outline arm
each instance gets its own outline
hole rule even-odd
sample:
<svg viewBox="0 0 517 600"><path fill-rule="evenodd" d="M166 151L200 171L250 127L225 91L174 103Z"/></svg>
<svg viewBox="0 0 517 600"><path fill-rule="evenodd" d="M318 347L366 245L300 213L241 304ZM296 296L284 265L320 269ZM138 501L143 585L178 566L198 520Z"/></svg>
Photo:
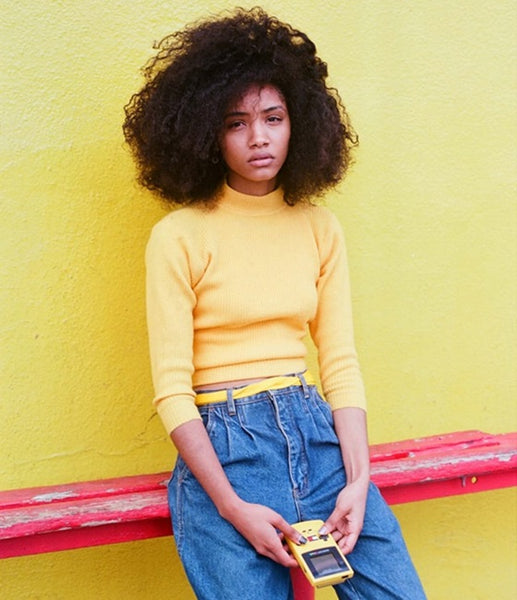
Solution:
<svg viewBox="0 0 517 600"><path fill-rule="evenodd" d="M238 496L228 480L210 441L203 424L201 420L193 420L179 426L171 432L171 438L183 459L200 484L212 500L221 516L227 520L246 538L259 554L266 556L287 567L295 567L298 563L287 553L282 544L282 535L288 537L297 543L302 542L299 533L293 528L276 512L264 506L245 502ZM278 536L277 530L283 534Z"/></svg>
<svg viewBox="0 0 517 600"><path fill-rule="evenodd" d="M327 520L324 526L335 538L345 553L350 552L355 545L363 524L369 478L369 455L366 420L366 398L354 341L349 273L344 236L340 225L335 217L322 212L316 228L320 263L320 275L318 281L318 309L315 318L310 325L312 337L318 349L321 380L324 396L332 408L335 428L339 441L347 478L347 485L338 495L334 510Z"/></svg>
<svg viewBox="0 0 517 600"><path fill-rule="evenodd" d="M359 408L342 408L334 411L333 415L335 428L339 441L347 478L347 484L337 497L335 508L324 524L326 531L332 533L344 553L348 554L354 547L362 528L363 523L370 476L370 467L366 417L365 411Z"/></svg>

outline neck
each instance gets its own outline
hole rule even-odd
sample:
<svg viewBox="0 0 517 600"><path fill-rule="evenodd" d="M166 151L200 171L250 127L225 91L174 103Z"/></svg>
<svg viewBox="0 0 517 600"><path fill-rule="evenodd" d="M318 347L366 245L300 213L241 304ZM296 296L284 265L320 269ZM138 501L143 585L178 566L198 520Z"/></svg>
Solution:
<svg viewBox="0 0 517 600"><path fill-rule="evenodd" d="M237 192L251 196L264 196L273 192L276 188L276 178L269 180L255 182L238 178L234 176L230 173L227 180L228 186Z"/></svg>
<svg viewBox="0 0 517 600"><path fill-rule="evenodd" d="M224 185L222 196L218 203L221 208L235 213L252 216L263 216L275 213L289 206L285 203L282 189L278 188L267 194L259 196L243 193L232 188L227 184Z"/></svg>

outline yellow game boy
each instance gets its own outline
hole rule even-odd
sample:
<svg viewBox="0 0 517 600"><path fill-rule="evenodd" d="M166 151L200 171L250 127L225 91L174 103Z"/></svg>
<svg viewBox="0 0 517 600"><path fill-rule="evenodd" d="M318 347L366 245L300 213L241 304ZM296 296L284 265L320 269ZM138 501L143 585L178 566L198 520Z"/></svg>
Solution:
<svg viewBox="0 0 517 600"><path fill-rule="evenodd" d="M298 545L286 538L288 546L293 556L297 561L306 576L314 587L321 587L339 584L353 576L354 572L331 535L320 535L319 531L323 524L322 520L312 520L292 524L294 528L308 540L305 544Z"/></svg>

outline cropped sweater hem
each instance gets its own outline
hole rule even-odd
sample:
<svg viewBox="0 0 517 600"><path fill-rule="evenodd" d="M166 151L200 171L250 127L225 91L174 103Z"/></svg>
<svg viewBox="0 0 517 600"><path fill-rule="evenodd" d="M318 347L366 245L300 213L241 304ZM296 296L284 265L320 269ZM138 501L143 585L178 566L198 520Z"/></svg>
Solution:
<svg viewBox="0 0 517 600"><path fill-rule="evenodd" d="M154 400L157 412L169 436L174 429L183 424L193 420L200 420L201 416L195 403L195 398L188 396L171 395L167 397ZM366 411L367 407L364 395L355 393L343 391L325 395L325 398L333 411L343 408L359 408ZM289 370L289 374L301 371L293 370Z"/></svg>

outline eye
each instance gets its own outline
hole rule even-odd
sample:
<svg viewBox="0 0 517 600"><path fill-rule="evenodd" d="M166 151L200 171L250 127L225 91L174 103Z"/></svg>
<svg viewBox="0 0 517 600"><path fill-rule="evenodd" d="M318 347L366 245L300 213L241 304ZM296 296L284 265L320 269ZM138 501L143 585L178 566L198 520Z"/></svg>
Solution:
<svg viewBox="0 0 517 600"><path fill-rule="evenodd" d="M271 115L267 117L267 122L269 123L276 124L282 122L282 117L278 115Z"/></svg>
<svg viewBox="0 0 517 600"><path fill-rule="evenodd" d="M242 120L234 120L236 121L231 121L227 122L226 127L229 130L237 130L245 126L245 122Z"/></svg>

